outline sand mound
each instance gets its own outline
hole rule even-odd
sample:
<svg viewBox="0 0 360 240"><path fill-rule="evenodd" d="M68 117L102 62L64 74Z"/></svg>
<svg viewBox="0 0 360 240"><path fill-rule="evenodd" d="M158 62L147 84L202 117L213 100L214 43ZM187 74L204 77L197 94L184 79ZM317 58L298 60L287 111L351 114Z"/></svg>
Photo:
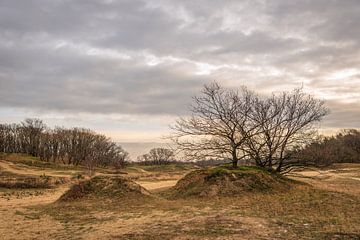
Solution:
<svg viewBox="0 0 360 240"><path fill-rule="evenodd" d="M61 196L59 200L60 202L73 200L85 198L93 198L97 197L104 198L129 198L136 197L149 196L150 194L148 191L136 183L130 180L123 177L118 176L114 177L102 176L97 176L89 180L86 180L74 185L66 192Z"/></svg>
<svg viewBox="0 0 360 240"><path fill-rule="evenodd" d="M243 194L246 192L256 192L254 191L269 192L284 191L289 189L295 182L280 175L263 169L252 167L240 167L236 169L232 169L224 167L217 167L208 169L198 170L191 172L181 179L178 182L170 191L170 196L177 198L195 196L205 197L220 196L231 196Z"/></svg>

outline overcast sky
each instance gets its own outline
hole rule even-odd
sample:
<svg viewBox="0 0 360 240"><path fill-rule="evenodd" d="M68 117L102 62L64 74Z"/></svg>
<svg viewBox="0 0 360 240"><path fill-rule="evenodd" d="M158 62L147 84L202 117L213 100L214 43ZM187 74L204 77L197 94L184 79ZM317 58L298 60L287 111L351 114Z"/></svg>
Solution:
<svg viewBox="0 0 360 240"><path fill-rule="evenodd" d="M178 115L185 115L192 96L199 92L203 84L215 80L225 86L234 87L245 85L252 89L265 93L290 89L303 85L306 91L326 101L331 113L322 124L323 129L360 128L360 1L356 0L294 0L250 1L200 0L177 1L97 0L0 0L0 122L17 122L26 117L40 117L49 125L88 127L106 134L117 141L161 141L160 137L168 132L168 127Z"/></svg>

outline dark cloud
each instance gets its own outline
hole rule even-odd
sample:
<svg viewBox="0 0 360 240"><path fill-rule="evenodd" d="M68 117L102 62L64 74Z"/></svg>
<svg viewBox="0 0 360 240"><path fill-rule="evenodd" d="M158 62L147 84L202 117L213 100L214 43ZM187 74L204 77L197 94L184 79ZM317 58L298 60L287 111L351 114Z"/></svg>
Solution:
<svg viewBox="0 0 360 240"><path fill-rule="evenodd" d="M13 53L14 59L10 59L5 64L6 68L3 72L6 76L2 82L0 92L1 105L25 108L56 110L81 111L99 113L118 113L173 114L184 113L184 103L188 102L204 82L201 77L190 74L186 66L180 64L164 66L149 66L145 64L141 64L135 60L114 60L93 58L61 50L49 50L44 53L28 49L19 54ZM6 55L5 51L0 51L1 56ZM37 59L30 59L35 55ZM16 62L16 58L21 59Z"/></svg>
<svg viewBox="0 0 360 240"><path fill-rule="evenodd" d="M245 84L262 91L281 90L299 86L302 82L317 96L329 100L330 108L343 109L341 114L332 114L326 124L333 127L341 122L347 122L354 127L360 111L357 107L340 107L344 100L359 104L360 68L359 27L360 5L357 0L280 1L207 1L203 0L195 1L155 1L125 0L121 1L99 0L78 1L60 0L32 0L24 1L2 0L0 4L0 107L52 111L100 113L169 115L184 114L191 98L205 82L215 80L231 86ZM346 116L347 120L342 121L341 116Z"/></svg>

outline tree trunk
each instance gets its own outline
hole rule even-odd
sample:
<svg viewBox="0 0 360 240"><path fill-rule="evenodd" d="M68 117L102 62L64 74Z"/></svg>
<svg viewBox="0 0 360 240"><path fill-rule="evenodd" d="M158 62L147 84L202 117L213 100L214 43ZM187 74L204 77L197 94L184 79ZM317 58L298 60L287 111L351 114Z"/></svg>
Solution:
<svg viewBox="0 0 360 240"><path fill-rule="evenodd" d="M276 171L280 173L282 169L282 166L283 162L281 159L276 169Z"/></svg>
<svg viewBox="0 0 360 240"><path fill-rule="evenodd" d="M233 160L232 162L232 166L233 168L237 168L238 162L238 160Z"/></svg>
<svg viewBox="0 0 360 240"><path fill-rule="evenodd" d="M232 153L232 166L233 168L237 168L238 162L237 154L236 149L237 148L233 148Z"/></svg>
<svg viewBox="0 0 360 240"><path fill-rule="evenodd" d="M272 155L270 155L269 158L268 163L268 167L271 168L273 167L272 162Z"/></svg>

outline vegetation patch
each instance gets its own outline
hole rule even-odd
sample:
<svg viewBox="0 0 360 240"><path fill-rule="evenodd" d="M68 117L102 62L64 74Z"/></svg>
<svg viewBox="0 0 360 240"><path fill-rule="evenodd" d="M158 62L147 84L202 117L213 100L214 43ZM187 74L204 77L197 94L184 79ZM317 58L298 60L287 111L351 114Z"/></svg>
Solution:
<svg viewBox="0 0 360 240"><path fill-rule="evenodd" d="M226 166L225 166L192 171L183 178L179 180L177 184L170 190L169 195L174 198L180 197L198 196L202 197L225 196L230 196L243 194L245 192L274 192L285 191L291 188L296 182L281 175L268 170L256 167L241 167L233 168Z"/></svg>
<svg viewBox="0 0 360 240"><path fill-rule="evenodd" d="M123 177L118 176L114 177L102 176L97 176L88 180L82 181L77 184L73 185L69 190L60 197L59 202L63 202L86 198L94 198L98 197L109 198L124 198L143 197L147 197L151 194L148 191L136 183L130 180Z"/></svg>
<svg viewBox="0 0 360 240"><path fill-rule="evenodd" d="M40 158L31 156L31 155L26 154L10 153L0 153L0 159L5 161L14 163L19 166L23 167L27 167L43 169L60 170L68 171L69 170L84 170L86 169L82 166L68 165L58 163L42 161Z"/></svg>
<svg viewBox="0 0 360 240"><path fill-rule="evenodd" d="M35 176L33 176L21 175L3 171L4 172L0 172L0 188L15 189L21 189L44 188L52 188L57 186L58 185L66 183L68 179L61 177L55 177L44 175L40 175L39 177Z"/></svg>
<svg viewBox="0 0 360 240"><path fill-rule="evenodd" d="M191 164L182 163L180 164L175 164L157 165L140 165L139 167L144 170L150 172L157 172L161 171L161 173L166 172L185 171L186 171L193 168L193 165Z"/></svg>

